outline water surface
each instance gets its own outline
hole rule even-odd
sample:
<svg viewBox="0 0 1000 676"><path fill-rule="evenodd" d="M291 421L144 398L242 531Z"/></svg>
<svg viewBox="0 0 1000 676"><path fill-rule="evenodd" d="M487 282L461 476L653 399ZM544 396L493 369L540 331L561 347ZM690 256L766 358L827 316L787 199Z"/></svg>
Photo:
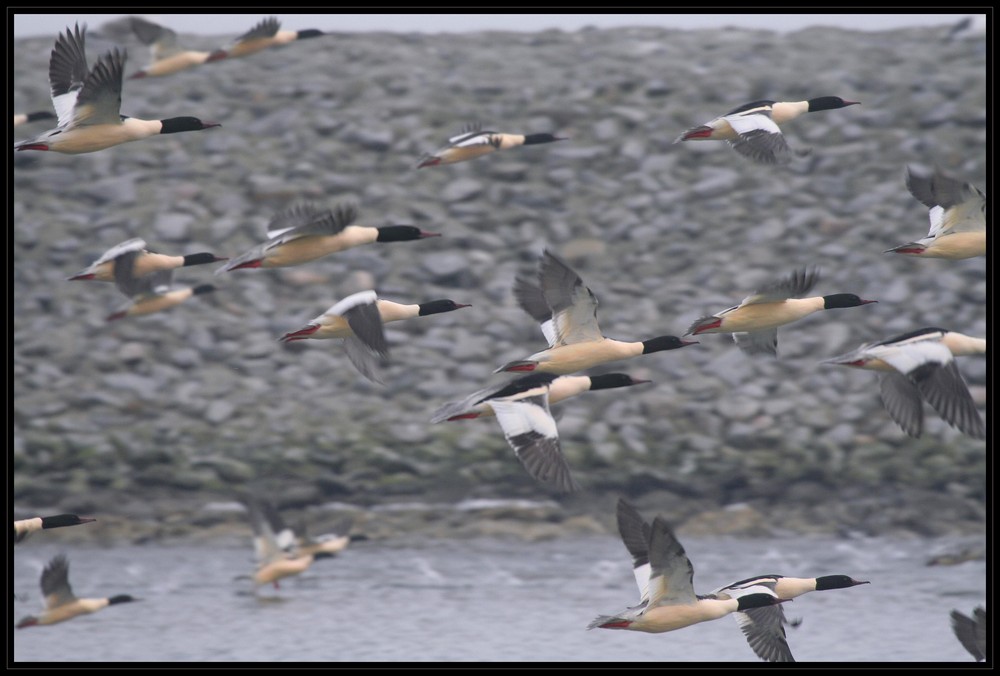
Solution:
<svg viewBox="0 0 1000 676"><path fill-rule="evenodd" d="M17 661L485 662L530 661L559 662L758 662L733 620L726 618L663 634L585 629L595 616L619 611L639 600L627 552L618 538L592 536L537 542L492 539L355 543L337 559L319 561L304 575L253 596L246 581L233 578L253 571L252 547L124 546L107 549L60 546L51 533L40 534L15 549L14 621L41 608L38 576L46 561L60 551L68 554L73 591L80 597L127 593L143 599L140 603L119 605L65 623L14 631L14 656ZM967 613L985 601L985 561L940 567L925 566L928 555L950 548L957 540L836 539L681 538L695 566L695 589L701 593L752 575L770 573L806 576L840 573L871 581L871 585L805 595L786 605L786 615L802 625L788 628L788 641L798 661L967 662L972 660L951 633L949 613L954 608Z"/></svg>

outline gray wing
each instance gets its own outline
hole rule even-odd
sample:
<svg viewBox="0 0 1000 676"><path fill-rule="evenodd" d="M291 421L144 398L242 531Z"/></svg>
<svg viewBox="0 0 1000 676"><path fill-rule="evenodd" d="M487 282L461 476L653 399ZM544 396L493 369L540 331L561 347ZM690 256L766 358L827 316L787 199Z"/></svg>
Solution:
<svg viewBox="0 0 1000 676"><path fill-rule="evenodd" d="M127 252L140 252L146 248L146 242L139 238L134 238L118 244L109 249L100 256L91 266L98 266L104 263L115 259Z"/></svg>
<svg viewBox="0 0 1000 676"><path fill-rule="evenodd" d="M908 374L920 393L949 425L976 439L985 439L985 426L966 384L959 371L955 361L951 360L946 364L929 363L921 365Z"/></svg>
<svg viewBox="0 0 1000 676"><path fill-rule="evenodd" d="M277 215L270 223L268 234L271 238L264 247L270 248L300 237L316 235L324 236L337 234L357 219L357 208L352 204L339 205L332 210L327 210L308 205L297 205Z"/></svg>
<svg viewBox="0 0 1000 676"><path fill-rule="evenodd" d="M623 499L619 499L617 510L617 520L619 532L626 547L633 558L633 571L640 594L640 602L648 602L649 594L649 581L651 570L649 559L649 545L651 533L651 525L644 520L635 507Z"/></svg>
<svg viewBox="0 0 1000 676"><path fill-rule="evenodd" d="M787 622L781 605L777 605L734 613L736 621L747 640L749 645L756 655L767 662L795 662L788 645L784 626Z"/></svg>
<svg viewBox="0 0 1000 676"><path fill-rule="evenodd" d="M957 180L936 169L933 175L925 176L915 173L908 166L906 181L907 188L915 198L929 208L940 206L946 209L960 204L971 199L984 196L979 190L970 184Z"/></svg>
<svg viewBox="0 0 1000 676"><path fill-rule="evenodd" d="M269 531L278 548L284 552L291 553L296 547L296 537L294 531L287 526L280 514L271 501L263 498L251 497L246 501L251 513L254 524L255 533L262 534Z"/></svg>
<svg viewBox="0 0 1000 676"><path fill-rule="evenodd" d="M73 111L77 96L87 78L88 71L85 50L85 36L86 28L81 28L78 23L74 28L58 35L50 57L49 76L51 95L58 119L59 126L64 126L72 121Z"/></svg>
<svg viewBox="0 0 1000 676"><path fill-rule="evenodd" d="M697 601L693 586L694 569L682 546L665 520L657 515L652 524L649 548L651 572L649 584L650 598L648 608L663 605L689 604Z"/></svg>
<svg viewBox="0 0 1000 676"><path fill-rule="evenodd" d="M791 151L784 136L780 133L776 134L765 130L755 129L742 134L736 139L729 142L732 148L740 154L758 163L774 165L786 163L791 157Z"/></svg>
<svg viewBox="0 0 1000 676"><path fill-rule="evenodd" d="M777 356L777 328L752 332L741 332L733 333L733 338L736 344L745 354L753 355L765 354L773 356Z"/></svg>
<svg viewBox="0 0 1000 676"><path fill-rule="evenodd" d="M280 27L280 23L276 17L270 17L260 22L248 31L236 39L236 42L241 42L259 38L274 36L278 31Z"/></svg>
<svg viewBox="0 0 1000 676"><path fill-rule="evenodd" d="M976 661L983 661L986 657L986 612L984 608L978 607L974 610L975 619L969 617L956 610L951 611L951 623L955 636L966 650L973 656Z"/></svg>
<svg viewBox="0 0 1000 676"><path fill-rule="evenodd" d="M917 438L921 436L923 421L923 405L919 390L907 377L899 373L884 373L879 376L881 398L886 409L890 416L909 436Z"/></svg>
<svg viewBox="0 0 1000 676"><path fill-rule="evenodd" d="M543 333L550 347L554 346L556 338L554 324L553 313L546 300L541 287L523 278L516 278L514 288L514 295L521 308L540 324Z"/></svg>
<svg viewBox="0 0 1000 676"><path fill-rule="evenodd" d="M161 293L172 283L173 269L159 270L137 278L134 273L135 262L137 257L142 254L141 250L131 250L122 254L115 259L114 274L114 282L121 293L130 298L141 295Z"/></svg>
<svg viewBox="0 0 1000 676"><path fill-rule="evenodd" d="M389 350L384 330L384 326L376 303L372 302L353 306L345 311L343 315L357 338L370 350L383 357L388 357Z"/></svg>
<svg viewBox="0 0 1000 676"><path fill-rule="evenodd" d="M818 269L810 268L802 268L794 271L787 277L771 281L760 287L751 295L744 299L741 305L784 301L790 298L796 298L804 296L812 290L819 280L820 274Z"/></svg>
<svg viewBox="0 0 1000 676"><path fill-rule="evenodd" d="M123 73L126 59L126 52L115 47L111 52L101 55L88 75L76 97L73 120L79 124L118 124L122 121L120 111Z"/></svg>
<svg viewBox="0 0 1000 676"><path fill-rule="evenodd" d="M490 388L485 388L477 391L462 400L447 402L437 409L431 419L430 423L439 423L447 420L451 417L459 414L471 412L473 408L507 385L507 383L503 383Z"/></svg>
<svg viewBox="0 0 1000 676"><path fill-rule="evenodd" d="M343 339L346 354L353 365L367 379L380 385L384 385L380 367L384 357L375 352L356 336L350 336Z"/></svg>
<svg viewBox="0 0 1000 676"><path fill-rule="evenodd" d="M154 59L162 59L179 50L176 44L177 40L177 33L171 29L138 17L131 17L130 21L131 29L141 42L149 46Z"/></svg>
<svg viewBox="0 0 1000 676"><path fill-rule="evenodd" d="M549 251L544 251L539 273L540 286L546 302L552 311L556 343L562 345L597 340L603 338L596 317L598 302L596 297L577 274L563 261Z"/></svg>
<svg viewBox="0 0 1000 676"><path fill-rule="evenodd" d="M68 580L68 561L65 556L60 554L56 556L47 564L42 573L40 582L42 593L46 601L46 608L49 609L69 603L76 599Z"/></svg>
<svg viewBox="0 0 1000 676"><path fill-rule="evenodd" d="M578 487L571 475L570 469L562 453L556 426L548 407L548 391L536 395L512 399L492 399L490 403L507 440L518 458L531 476L537 480L565 492L576 491Z"/></svg>

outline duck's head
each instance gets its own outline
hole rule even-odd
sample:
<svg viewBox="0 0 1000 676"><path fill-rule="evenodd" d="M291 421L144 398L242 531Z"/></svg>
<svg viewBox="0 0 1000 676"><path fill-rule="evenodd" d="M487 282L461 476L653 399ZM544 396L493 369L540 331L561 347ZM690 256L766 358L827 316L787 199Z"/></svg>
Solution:
<svg viewBox="0 0 1000 676"><path fill-rule="evenodd" d="M376 241L381 242L409 241L426 238L442 236L438 233L432 233L424 231L415 226L407 225L391 225L378 227L378 235Z"/></svg>
<svg viewBox="0 0 1000 676"><path fill-rule="evenodd" d="M849 576L840 574L816 577L816 591L824 590L839 589L847 588L864 584L870 584L870 581L861 581L855 580Z"/></svg>
<svg viewBox="0 0 1000 676"><path fill-rule="evenodd" d="M426 302L419 305L419 316L425 316L438 313L449 312L471 306L470 304L461 304L449 299L444 299Z"/></svg>
<svg viewBox="0 0 1000 676"><path fill-rule="evenodd" d="M831 96L825 96L808 100L809 108L809 112L813 112L825 110L837 109L853 105L860 105L860 102L854 101L847 101L839 97Z"/></svg>
<svg viewBox="0 0 1000 676"><path fill-rule="evenodd" d="M834 294L823 296L824 302L824 310L855 307L867 304L879 302L875 300L865 300L854 294Z"/></svg>
<svg viewBox="0 0 1000 676"><path fill-rule="evenodd" d="M548 143L565 140L569 139L566 137L559 137L546 133L540 133L538 134L533 134L525 135L524 145L530 145Z"/></svg>

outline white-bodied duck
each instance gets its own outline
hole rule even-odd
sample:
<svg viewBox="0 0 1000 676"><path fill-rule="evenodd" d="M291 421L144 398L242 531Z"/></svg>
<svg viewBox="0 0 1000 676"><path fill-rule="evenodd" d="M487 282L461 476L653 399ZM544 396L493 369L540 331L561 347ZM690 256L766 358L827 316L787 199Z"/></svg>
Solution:
<svg viewBox="0 0 1000 676"><path fill-rule="evenodd" d="M151 61L145 68L132 74L129 79L164 76L204 64L212 52L182 49L177 43L177 33L171 29L139 17L130 17L130 25L132 30L142 43L150 47Z"/></svg>
<svg viewBox="0 0 1000 676"><path fill-rule="evenodd" d="M67 279L71 281L89 280L114 282L115 278L114 269L116 260L121 256L135 252L132 274L138 278L153 272L205 264L227 260L227 258L204 252L174 256L156 253L147 249L145 241L139 238L133 238L112 247L105 252L87 268Z"/></svg>
<svg viewBox="0 0 1000 676"><path fill-rule="evenodd" d="M895 247L884 252L931 258L941 258L954 260L985 256L987 252L986 197L979 189L972 185L955 179L936 169L932 175L922 175L907 167L906 186L914 197L929 208L930 229L927 235L922 239Z"/></svg>
<svg viewBox="0 0 1000 676"><path fill-rule="evenodd" d="M976 439L985 439L985 425L965 382L958 370L954 357L987 353L986 338L977 338L936 327L926 327L879 341L865 344L853 351L824 361L824 363L860 368L879 372L881 397L887 411L895 422L911 437L920 437L923 426L923 398L929 403L949 425Z"/></svg>
<svg viewBox="0 0 1000 676"><path fill-rule="evenodd" d="M488 406L496 417L507 441L529 474L538 481L564 492L576 491L579 487L571 476L569 467L562 452L556 423L549 409L551 386L557 375L549 373L532 373L509 382L488 392L474 404Z"/></svg>
<svg viewBox="0 0 1000 676"><path fill-rule="evenodd" d="M179 287L172 285L173 269L157 270L141 276L136 275L136 261L141 255L141 250L131 250L116 257L113 271L116 287L130 300L106 318L110 322L128 317L144 315L163 311L173 307L195 296L213 292L216 288L210 284L205 284L194 287Z"/></svg>
<svg viewBox="0 0 1000 676"><path fill-rule="evenodd" d="M550 347L523 359L506 364L495 371L535 371L566 375L604 363L638 356L664 350L678 349L698 342L683 340L675 336L662 336L639 342L625 342L607 338L602 333L596 318L597 298L568 264L546 249L539 264L538 283L519 277L515 283L514 292L520 306L539 323Z"/></svg>
<svg viewBox="0 0 1000 676"><path fill-rule="evenodd" d="M860 104L856 101L846 101L839 97L825 96L804 101L792 102L779 102L768 100L758 100L743 105L702 125L689 129L674 141L725 140L740 154L760 164L779 164L791 159L791 152L779 126L805 113L836 109Z"/></svg>
<svg viewBox="0 0 1000 676"><path fill-rule="evenodd" d="M46 605L44 611L38 615L25 617L16 624L18 629L27 627L53 624L69 620L78 616L95 612L108 606L140 600L124 594L105 598L78 598L73 594L68 578L68 561L64 555L57 555L47 564L42 573L40 583Z"/></svg>
<svg viewBox="0 0 1000 676"><path fill-rule="evenodd" d="M764 354L777 355L777 327L796 321L816 312L824 310L855 307L878 302L874 300L864 300L854 294L845 293L803 298L819 280L819 271L812 269L804 268L796 270L788 277L772 281L762 286L738 305L712 315L703 316L692 323L685 335L698 335L708 333L732 333L737 346L746 354Z"/></svg>
<svg viewBox="0 0 1000 676"><path fill-rule="evenodd" d="M298 575L306 571L317 557L311 553L303 553L298 550L294 534L291 530L283 526L273 506L269 501L258 497L244 499L248 510L254 534L254 544L257 561L257 567L251 579L258 586L272 584L275 589L280 589L279 581L284 578Z"/></svg>
<svg viewBox="0 0 1000 676"><path fill-rule="evenodd" d="M53 103L58 119L58 126L34 138L13 144L16 151L32 150L49 151L71 154L89 153L157 135L200 130L221 126L214 122L206 122L194 117L178 117L159 120L146 120L125 116L120 113L123 74L126 57L125 52L116 48L100 57L94 67L88 71L85 50L85 29L77 24L73 30L68 29L58 36L50 58L49 75Z"/></svg>
<svg viewBox="0 0 1000 676"><path fill-rule="evenodd" d="M448 139L448 145L431 154L426 154L421 157L417 168L468 161L493 152L525 145L535 145L567 140L565 137L558 137L549 133L538 133L525 135L496 132L482 129L480 125L466 125L461 134Z"/></svg>
<svg viewBox="0 0 1000 676"><path fill-rule="evenodd" d="M20 543L33 533L41 530L78 525L97 521L93 518L81 517L74 514L62 514L50 516L32 518L12 521L12 537L11 544Z"/></svg>
<svg viewBox="0 0 1000 676"><path fill-rule="evenodd" d="M548 399L550 405L588 391L627 387L652 382L648 380L638 379L623 373L611 373L593 376L560 376L554 379L549 386ZM488 401L516 381L512 381L474 392L463 400L449 402L441 406L433 415L431 422L436 423L496 415Z"/></svg>
<svg viewBox="0 0 1000 676"><path fill-rule="evenodd" d="M313 38L325 35L323 31L316 29L307 29L295 31L285 30L280 30L281 25L279 20L275 17L270 17L261 21L248 31L236 39L230 46L213 51L206 60L212 62L224 59L244 57L266 49L288 44L297 40Z"/></svg>
<svg viewBox="0 0 1000 676"><path fill-rule="evenodd" d="M308 339L343 339L346 352L353 365L367 378L375 382L382 383L378 368L380 362L388 358L388 348L383 329L385 323L457 310L469 306L446 299L436 300L418 304L403 304L379 298L374 290L366 290L346 297L312 320L303 328L285 334L279 339L282 343Z"/></svg>
<svg viewBox="0 0 1000 676"><path fill-rule="evenodd" d="M424 231L412 225L391 225L376 227L356 224L357 210L354 205L340 204L332 210L319 207L312 204L304 203L295 205L277 214L271 221L268 228L268 241L233 259L217 270L215 274L238 269L284 267L299 265L350 248L376 242L382 243L417 240L441 235Z"/></svg>
<svg viewBox="0 0 1000 676"><path fill-rule="evenodd" d="M724 617L729 614L758 608L775 606L785 601L764 589L749 591L738 598L710 598L696 596L693 586L693 566L668 523L658 515L650 526L633 516L635 508L620 499L618 505L618 525L623 541L633 558L633 570L640 593L640 603L614 615L598 617L588 625L588 629L599 628L661 633Z"/></svg>

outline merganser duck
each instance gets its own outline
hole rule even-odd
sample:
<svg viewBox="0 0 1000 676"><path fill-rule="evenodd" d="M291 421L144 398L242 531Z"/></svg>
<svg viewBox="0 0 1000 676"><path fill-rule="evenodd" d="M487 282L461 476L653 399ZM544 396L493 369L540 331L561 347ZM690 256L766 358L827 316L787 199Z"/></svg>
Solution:
<svg viewBox="0 0 1000 676"><path fill-rule="evenodd" d="M466 125L461 134L448 139L448 145L432 154L426 154L422 156L417 168L467 161L493 152L525 145L533 145L568 140L563 137L557 137L548 133L541 133L524 135L501 133L493 131L482 130L480 125Z"/></svg>
<svg viewBox="0 0 1000 676"><path fill-rule="evenodd" d="M956 610L951 611L951 624L956 637L962 645L974 658L978 662L987 659L987 645L986 641L987 615L986 609L980 606L974 609L972 617L967 616Z"/></svg>
<svg viewBox="0 0 1000 676"><path fill-rule="evenodd" d="M538 284L523 278L516 279L514 290L515 296L523 309L541 324L541 328L549 343L549 349L531 355L525 359L510 362L494 371L538 371L564 375L587 369L602 363L630 358L659 351L676 349L697 343L697 341L684 341L674 336L662 336L639 342L624 342L604 337L597 322L596 313L598 302L596 297L577 274L562 260L546 249L539 264Z"/></svg>
<svg viewBox="0 0 1000 676"><path fill-rule="evenodd" d="M116 287L130 300L118 310L107 317L107 321L119 320L129 316L145 315L166 310L187 300L191 297L213 292L215 287L209 284L200 285L196 287L173 287L172 283L173 269L156 270L139 277L135 273L136 262L142 251L130 250L116 257L113 271Z"/></svg>
<svg viewBox="0 0 1000 676"><path fill-rule="evenodd" d="M926 400L949 425L976 439L985 439L985 425L954 360L955 356L987 354L986 340L935 327L927 327L879 341L865 344L849 353L827 360L823 363L855 367L880 372L880 392L886 409L894 421L910 436L918 437L922 434L923 418L922 398Z"/></svg>
<svg viewBox="0 0 1000 676"><path fill-rule="evenodd" d="M737 611L734 616L755 653L764 660L772 662L794 660L788 647L783 626L785 622L783 608L779 605L771 605L744 611ZM618 505L617 516L619 530L628 551L633 556L635 577L644 600L648 596L649 562L648 546L651 527L632 505L620 498ZM731 599L754 593L762 593L782 599L775 591L774 576L763 576L759 584L752 584L749 580L722 588L698 599Z"/></svg>
<svg viewBox="0 0 1000 676"><path fill-rule="evenodd" d="M790 149L778 125L791 120L805 113L842 108L861 103L854 101L846 101L838 97L826 96L803 101L793 102L779 102L768 100L759 100L745 104L704 124L690 129L676 139L674 143L696 140L725 140L740 154L756 162L764 164L777 164L790 160Z"/></svg>
<svg viewBox="0 0 1000 676"><path fill-rule="evenodd" d="M47 625L65 621L81 615L92 613L111 605L140 600L128 595L118 595L107 598L77 598L73 593L68 580L68 562L64 555L57 555L48 564L42 572L40 584L46 603L45 609L40 615L25 617L16 624L18 629L38 625Z"/></svg>
<svg viewBox="0 0 1000 676"><path fill-rule="evenodd" d="M573 479L568 465L561 449L557 427L549 408L549 388L556 376L550 373L533 373L510 382L495 392L486 400L495 415L507 441L529 474L538 481L564 492L576 491L579 487Z"/></svg>
<svg viewBox="0 0 1000 676"><path fill-rule="evenodd" d="M114 281L115 259L127 253L135 252L133 273L137 278L159 270L170 270L178 268L205 264L227 260L225 257L219 257L206 252L177 256L164 255L146 249L146 242L138 238L133 238L114 246L105 252L86 269L68 278L70 280Z"/></svg>
<svg viewBox="0 0 1000 676"><path fill-rule="evenodd" d="M912 195L929 208L930 228L928 234L922 239L895 247L884 252L910 255L928 258L941 258L955 260L987 255L986 211L987 207L985 195L973 185L959 181L937 170L930 176L919 175L907 167L906 185Z"/></svg>
<svg viewBox="0 0 1000 676"><path fill-rule="evenodd" d="M332 533L311 537L307 534L305 522L301 524L298 533L287 525L274 505L266 499L256 497L247 499L248 509L255 509L267 521L277 546L287 554L297 557L312 555L315 560L334 557L351 543L349 533L353 520L350 516L340 520Z"/></svg>
<svg viewBox="0 0 1000 676"><path fill-rule="evenodd" d="M88 72L85 51L85 30L77 24L74 31L67 30L59 35L51 55L49 71L52 98L58 119L58 126L32 139L14 144L15 151L36 150L76 154L93 152L156 135L199 130L222 126L218 123L206 122L194 117L179 117L160 120L146 120L120 115L122 80L126 54L117 48L99 58L94 68Z"/></svg>
<svg viewBox="0 0 1000 676"><path fill-rule="evenodd" d="M637 379L622 372L591 376L561 376L554 379L549 386L548 399L550 405L587 391L627 387L652 382L648 380ZM517 380L480 390L460 401L449 402L440 407L429 422L436 423L496 415L488 401Z"/></svg>
<svg viewBox="0 0 1000 676"><path fill-rule="evenodd" d="M696 596L693 587L693 566L668 523L658 515L650 527L639 517L638 522L628 513L636 510L621 499L618 504L618 517L619 529L626 547L633 556L633 569L640 592L640 603L614 615L598 617L588 625L588 629L603 628L659 633L676 630L706 621L718 619L734 612L744 612L752 609L775 606L786 601L766 591L747 593L737 598L720 599Z"/></svg>
<svg viewBox="0 0 1000 676"><path fill-rule="evenodd" d="M336 303L301 329L284 334L279 340L286 343L306 339L343 339L348 358L364 376L375 382L383 383L378 371L379 363L388 358L388 345L384 335L383 324L415 317L452 311L471 306L445 299L407 305L378 298L375 291L369 290L356 293Z"/></svg>
<svg viewBox="0 0 1000 676"><path fill-rule="evenodd" d="M278 513L268 501L258 498L249 498L245 500L255 536L254 543L258 566L251 579L257 585L273 584L275 589L280 589L279 580L305 572L317 557L313 554L303 554L297 550L294 535L290 529L285 528L279 524L277 533L272 522Z"/></svg>
<svg viewBox="0 0 1000 676"><path fill-rule="evenodd" d="M783 625L787 623L781 605L738 612L734 615L752 650L762 659L769 662L795 662L787 643ZM758 592L762 586L782 600L789 600L809 592L848 588L870 582L856 580L846 575L836 574L810 578L797 578L778 575L764 575L746 579L718 589L711 593L712 598L729 598L752 592Z"/></svg>
<svg viewBox="0 0 1000 676"><path fill-rule="evenodd" d="M822 310L854 307L878 302L874 300L864 300L853 294L834 294L820 297L800 298L810 291L819 280L819 271L805 268L796 270L788 277L767 283L737 305L712 315L703 316L692 323L685 335L698 335L708 333L732 333L737 346L748 355L763 354L777 355L777 328Z"/></svg>
<svg viewBox="0 0 1000 676"><path fill-rule="evenodd" d="M54 113L47 111L36 111L36 112L16 114L13 115L13 126L16 127L25 124L41 120L56 119L56 117Z"/></svg>
<svg viewBox="0 0 1000 676"><path fill-rule="evenodd" d="M208 59L211 53L206 51L182 50L177 44L177 33L171 29L138 17L131 17L130 24L132 30L142 43L150 47L152 62L143 69L132 74L129 79L163 76L172 74L205 63Z"/></svg>
<svg viewBox="0 0 1000 676"><path fill-rule="evenodd" d="M333 211L308 204L298 204L276 215L269 224L268 241L233 259L214 273L219 274L227 271L246 268L264 268L296 266L350 248L374 242L380 243L417 240L441 235L424 231L412 225L391 225L379 227L356 225L357 209L352 205L339 205Z"/></svg>
<svg viewBox="0 0 1000 676"><path fill-rule="evenodd" d="M40 530L78 525L97 521L93 518L80 517L74 514L62 514L53 516L39 517L13 521L12 528L12 544L16 545L24 540L31 534Z"/></svg>
<svg viewBox="0 0 1000 676"><path fill-rule="evenodd" d="M280 30L280 21L274 16L263 20L247 32L240 36L228 47L213 51L206 60L210 62L228 58L244 57L269 48L286 44L299 40L318 37L326 34L322 31L317 29L308 29L296 31Z"/></svg>

